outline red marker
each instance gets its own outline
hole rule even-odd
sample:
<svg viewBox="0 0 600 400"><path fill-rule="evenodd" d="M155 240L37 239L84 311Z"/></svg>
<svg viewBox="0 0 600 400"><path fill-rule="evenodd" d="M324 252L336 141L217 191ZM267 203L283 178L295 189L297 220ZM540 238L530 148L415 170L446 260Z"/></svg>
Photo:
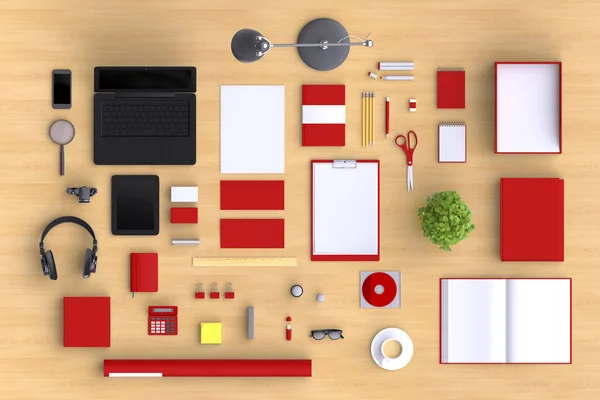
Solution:
<svg viewBox="0 0 600 400"><path fill-rule="evenodd" d="M389 135L389 130L390 122L389 124L390 116L390 101L389 97L386 97L386 139Z"/></svg>
<svg viewBox="0 0 600 400"><path fill-rule="evenodd" d="M286 339L289 341L293 340L292 339L292 331L291 324L288 323L286 326ZM287 322L291 322L292 321L291 317L288 316L286 319Z"/></svg>

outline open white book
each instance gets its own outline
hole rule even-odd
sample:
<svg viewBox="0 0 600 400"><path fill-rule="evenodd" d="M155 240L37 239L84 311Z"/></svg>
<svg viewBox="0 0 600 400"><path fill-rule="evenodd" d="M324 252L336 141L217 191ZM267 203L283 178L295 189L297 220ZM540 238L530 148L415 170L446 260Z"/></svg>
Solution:
<svg viewBox="0 0 600 400"><path fill-rule="evenodd" d="M440 363L571 363L571 279L441 279L441 304Z"/></svg>

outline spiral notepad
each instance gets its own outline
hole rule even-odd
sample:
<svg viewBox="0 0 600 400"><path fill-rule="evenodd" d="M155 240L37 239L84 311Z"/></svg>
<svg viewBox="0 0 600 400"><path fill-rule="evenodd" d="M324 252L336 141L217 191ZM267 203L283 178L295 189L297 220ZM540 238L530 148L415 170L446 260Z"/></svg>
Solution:
<svg viewBox="0 0 600 400"><path fill-rule="evenodd" d="M465 71L462 69L439 69L437 75L437 107L440 109L465 109Z"/></svg>
<svg viewBox="0 0 600 400"><path fill-rule="evenodd" d="M443 123L439 125L439 142L438 161L441 163L466 163L466 125L463 123Z"/></svg>

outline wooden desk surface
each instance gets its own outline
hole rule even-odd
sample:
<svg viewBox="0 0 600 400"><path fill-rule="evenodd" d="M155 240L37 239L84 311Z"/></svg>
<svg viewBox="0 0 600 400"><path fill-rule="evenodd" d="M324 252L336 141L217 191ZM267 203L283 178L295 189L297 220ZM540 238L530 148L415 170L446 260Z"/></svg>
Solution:
<svg viewBox="0 0 600 400"><path fill-rule="evenodd" d="M0 2L0 193L2 223L0 229L0 399L83 399L363 399L597 399L600 395L600 290L599 248L600 204L600 119L599 3L589 0L513 1L441 0L401 1L314 0L294 1L114 0L4 0ZM439 277L573 277L573 364L565 366L505 365L439 365ZM93 67L100 65L195 65L198 70L198 163L192 167L142 167L94 166L92 159L92 121ZM286 210L282 212L219 212L219 84L285 84L286 92ZM382 260L378 263L310 263L309 258L309 159L320 158L379 158L382 163ZM498 60L563 61L564 154L557 156L505 156L493 154L493 62ZM559 177L565 178L565 263L514 264L499 262L499 178L508 176ZM111 380L102 378L103 358L312 358L314 376L309 379L203 379ZM256 28L274 42L293 42L306 21L325 16L340 20L353 35L365 36L372 31L373 49L354 48L343 67L321 74L303 65L294 49L275 49L258 63L246 66L235 61L230 52L230 38L239 28ZM156 237L118 237L110 235L110 176L133 173L161 175L161 234ZM300 87L308 83L344 83L347 88L347 146L343 148L301 148L300 143ZM422 237L416 213L429 193L456 188L473 211L476 231L448 255ZM110 349L62 348L62 297L76 295L112 297L112 345ZM218 236L219 217L248 216L284 216L286 223L286 249L281 251L220 251ZM53 283L41 275L37 245L42 228L53 218L63 215L80 215L93 226L99 238L99 270L90 280L81 280L83 252L91 240L78 226L60 226L45 242L58 259L59 280ZM359 309L359 270L401 270L402 274L402 308L385 310ZM391 325L409 332L416 346L414 358L406 368L392 373L375 366L368 351L373 334ZM462 166L437 164L437 123L458 120L468 122L468 163ZM153 250L160 253L160 293L130 296L128 253ZM299 257L297 268L191 268L192 256L286 255ZM467 108L463 110L436 110L436 68L461 66L467 70ZM421 138L415 157L415 192L405 193L405 156L383 134L383 97L391 96L394 134L414 129ZM169 186L190 184L200 187L200 223L195 227L178 227L168 224ZM147 305L171 304L180 306L180 334L175 337L149 337L146 332ZM377 133L375 148L360 148L360 92L377 92ZM51 109L51 71L59 67L73 70L73 109L63 111ZM57 118L71 119L78 133L66 150L66 177L57 175L59 149L49 140L48 126ZM416 63L414 82L381 82L366 77L379 61L411 61ZM237 293L235 301L194 301L192 293L197 282L233 282ZM224 345L200 346L198 339L199 322L219 320L224 323ZM343 328L346 340L316 342L307 337L308 330L331 325ZM100 191L87 206L64 193L67 186L96 186ZM245 306L256 307L256 340L245 340ZM199 235L203 244L197 248L171 248L170 238ZM284 340L285 316L293 316L294 341ZM303 284L305 296L293 300L287 290L294 283ZM408 98L418 99L417 113L408 113ZM326 301L317 305L315 294L325 293Z"/></svg>

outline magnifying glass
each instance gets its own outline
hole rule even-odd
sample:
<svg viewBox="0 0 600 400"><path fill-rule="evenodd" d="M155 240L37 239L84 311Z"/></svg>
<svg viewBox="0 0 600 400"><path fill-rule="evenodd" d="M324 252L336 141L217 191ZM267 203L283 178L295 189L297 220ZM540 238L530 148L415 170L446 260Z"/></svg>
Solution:
<svg viewBox="0 0 600 400"><path fill-rule="evenodd" d="M63 120L58 120L53 123L50 128L50 136L52 141L60 146L60 175L64 177L64 146L69 143L74 139L75 134L75 130L73 125L69 121Z"/></svg>

